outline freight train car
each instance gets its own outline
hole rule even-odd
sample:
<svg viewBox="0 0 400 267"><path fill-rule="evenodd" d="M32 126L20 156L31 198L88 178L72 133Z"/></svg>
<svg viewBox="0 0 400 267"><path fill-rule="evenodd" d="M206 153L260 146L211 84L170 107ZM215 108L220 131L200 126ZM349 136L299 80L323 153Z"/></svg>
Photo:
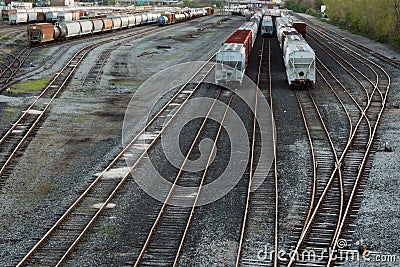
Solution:
<svg viewBox="0 0 400 267"><path fill-rule="evenodd" d="M215 78L215 84L241 84L242 82L246 67L247 67L248 59L252 49L253 41L252 43L253 34L251 30L236 30L223 44L217 53L216 57Z"/></svg>
<svg viewBox="0 0 400 267"><path fill-rule="evenodd" d="M290 35L285 37L283 48L283 56L284 62L286 69L286 73L289 85L293 88L311 88L313 84L315 84L316 79L315 72L315 53L314 51L300 34L295 35Z"/></svg>
<svg viewBox="0 0 400 267"><path fill-rule="evenodd" d="M272 21L272 17L270 16L264 16L262 21L261 28L261 35L264 37L271 37L273 35L274 29L273 23Z"/></svg>
<svg viewBox="0 0 400 267"><path fill-rule="evenodd" d="M54 25L50 23L41 23L28 25L27 29L28 35L28 39L31 45L34 46L49 42L56 40L61 40L98 33L108 32L114 30L118 30L139 25L143 25L151 23L156 23L161 15L160 13L143 13L141 14L132 14L121 16L114 16L110 18L102 18L56 22ZM176 22L187 19L184 14L177 14L174 18ZM204 14L207 14L206 10Z"/></svg>
<svg viewBox="0 0 400 267"><path fill-rule="evenodd" d="M250 21L243 24L239 27L239 30L250 30L252 34L252 46L253 46L257 36L258 31L258 27L257 20L253 20L255 21Z"/></svg>
<svg viewBox="0 0 400 267"><path fill-rule="evenodd" d="M28 21L28 13L24 12L18 12L14 13L11 13L9 16L9 22L10 24L14 24L27 23Z"/></svg>

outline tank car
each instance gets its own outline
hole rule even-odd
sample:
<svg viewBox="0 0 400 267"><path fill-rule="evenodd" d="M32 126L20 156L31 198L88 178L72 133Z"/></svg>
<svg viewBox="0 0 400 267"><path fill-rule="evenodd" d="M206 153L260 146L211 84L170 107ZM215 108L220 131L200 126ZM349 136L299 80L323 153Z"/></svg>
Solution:
<svg viewBox="0 0 400 267"><path fill-rule="evenodd" d="M169 19L167 16L162 15L158 18L157 22L159 26L162 26L170 24L170 20Z"/></svg>

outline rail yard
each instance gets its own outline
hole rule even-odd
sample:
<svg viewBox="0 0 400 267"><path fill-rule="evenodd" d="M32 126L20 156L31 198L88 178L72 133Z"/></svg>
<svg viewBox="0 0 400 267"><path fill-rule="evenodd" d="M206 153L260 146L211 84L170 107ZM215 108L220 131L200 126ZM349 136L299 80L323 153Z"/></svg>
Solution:
<svg viewBox="0 0 400 267"><path fill-rule="evenodd" d="M0 203L0 266L397 266L400 261L398 233L400 224L398 191L399 181L400 55L381 44L341 30L305 14L258 10L251 15L220 13L207 7L194 9L113 9L114 15L106 15L104 10L32 10L28 13L4 12L0 27Z"/></svg>

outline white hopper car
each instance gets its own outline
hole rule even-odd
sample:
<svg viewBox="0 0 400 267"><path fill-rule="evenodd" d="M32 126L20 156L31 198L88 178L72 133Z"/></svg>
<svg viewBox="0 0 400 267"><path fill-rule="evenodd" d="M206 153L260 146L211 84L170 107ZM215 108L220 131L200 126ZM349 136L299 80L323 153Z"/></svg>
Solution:
<svg viewBox="0 0 400 267"><path fill-rule="evenodd" d="M284 62L286 69L286 73L289 85L293 88L311 88L313 84L315 84L316 79L315 70L315 53L314 51L300 34L296 35L289 35L285 37L284 44L282 49Z"/></svg>

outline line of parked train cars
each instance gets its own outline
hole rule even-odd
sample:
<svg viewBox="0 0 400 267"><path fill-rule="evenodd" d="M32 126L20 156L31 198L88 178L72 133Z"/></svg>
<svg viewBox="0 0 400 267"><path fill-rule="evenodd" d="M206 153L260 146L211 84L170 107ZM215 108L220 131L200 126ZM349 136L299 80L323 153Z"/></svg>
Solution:
<svg viewBox="0 0 400 267"><path fill-rule="evenodd" d="M215 84L241 84L248 62L249 55L250 55L257 36L258 30L262 17L262 13L256 13L250 20L242 25L225 40L217 53L216 57L215 78Z"/></svg>
<svg viewBox="0 0 400 267"><path fill-rule="evenodd" d="M142 13L140 14L131 14L120 16L114 16L106 18L90 19L71 21L63 21L57 22L53 25L52 23L43 23L31 24L27 26L28 39L31 45L34 46L58 40L63 40L71 38L89 35L97 33L101 33L128 28L141 25L160 23L158 19L165 14L159 13ZM175 20L171 23L176 23L185 20L202 16L208 15L211 11L207 12L204 8L193 9L193 15L186 14L182 16L173 13ZM176 19L177 16L180 19Z"/></svg>
<svg viewBox="0 0 400 267"><path fill-rule="evenodd" d="M160 17L158 19L158 25L161 26L172 24L182 21L187 20L194 18L208 15L212 15L214 12L213 8L208 7L204 7L206 8L185 9L183 11L177 12L168 12L162 13Z"/></svg>
<svg viewBox="0 0 400 267"><path fill-rule="evenodd" d="M315 84L316 77L315 72L315 53L304 38L306 34L306 27L305 23L297 20L290 16L276 18L275 25L277 38L283 54L283 58L286 70L286 73L289 85L293 88L311 88L313 84Z"/></svg>
<svg viewBox="0 0 400 267"><path fill-rule="evenodd" d="M97 7L79 6L77 7L38 7L26 9L20 9L2 10L1 12L3 21L8 21L12 24L42 22L47 22L46 17L50 20L54 20L60 15L60 17L65 17L65 20L75 20L87 18L104 17L108 14L112 13L114 14L141 13L151 11L155 13L164 12L168 10L172 10L175 8L169 7L123 7L101 6Z"/></svg>

